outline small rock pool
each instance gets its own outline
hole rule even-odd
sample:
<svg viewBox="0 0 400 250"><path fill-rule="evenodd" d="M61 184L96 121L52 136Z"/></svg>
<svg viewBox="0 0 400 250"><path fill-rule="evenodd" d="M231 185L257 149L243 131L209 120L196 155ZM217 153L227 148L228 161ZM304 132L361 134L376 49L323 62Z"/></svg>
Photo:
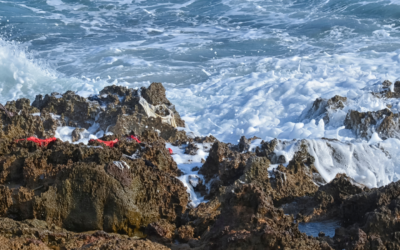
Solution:
<svg viewBox="0 0 400 250"><path fill-rule="evenodd" d="M300 231L306 233L307 235L316 237L318 236L319 232L324 232L326 237L327 236L333 237L335 234L335 229L340 227L340 222L336 220L326 220L328 221L313 222L303 223L299 223L298 226Z"/></svg>

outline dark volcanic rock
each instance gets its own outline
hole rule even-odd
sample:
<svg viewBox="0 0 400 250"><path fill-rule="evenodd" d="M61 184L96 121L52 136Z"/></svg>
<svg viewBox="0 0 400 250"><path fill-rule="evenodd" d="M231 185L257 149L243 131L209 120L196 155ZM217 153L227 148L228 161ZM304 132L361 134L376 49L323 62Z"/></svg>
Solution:
<svg viewBox="0 0 400 250"><path fill-rule="evenodd" d="M306 195L312 195L318 190L318 186L315 184L318 180L322 179L313 164L315 159L308 153L306 144L300 141L299 150L295 153L294 157L289 163L287 167L281 165L270 171L268 169L271 163L267 157L256 157L252 152L240 153L236 151L234 146L219 142L214 143L210 152L209 156L199 172L204 175L207 183L214 178L218 179L211 181L209 193L206 197L208 199L219 193L220 186L228 186L232 184L236 181L240 181L246 183L251 183L259 187L267 194L272 196L272 198L277 205L289 202L296 197L300 197ZM282 157L277 157L273 151L278 142L276 139L262 144L263 151L256 149L256 154L263 156L267 155L273 159L279 159Z"/></svg>
<svg viewBox="0 0 400 250"><path fill-rule="evenodd" d="M284 156L282 155L276 155L274 151L278 145L280 143L284 144L287 142L281 142L276 139L272 139L274 140L264 142L263 140L261 143L261 148L257 147L255 151L257 156L263 157L267 157L271 162L271 164L281 164L286 163L286 160Z"/></svg>

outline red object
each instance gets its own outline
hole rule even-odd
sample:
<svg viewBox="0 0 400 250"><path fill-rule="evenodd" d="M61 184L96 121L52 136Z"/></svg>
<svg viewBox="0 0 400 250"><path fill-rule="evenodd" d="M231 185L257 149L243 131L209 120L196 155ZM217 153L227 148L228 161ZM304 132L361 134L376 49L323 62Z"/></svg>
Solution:
<svg viewBox="0 0 400 250"><path fill-rule="evenodd" d="M130 138L137 141L139 143L141 143L141 141L136 137L132 135L131 134Z"/></svg>
<svg viewBox="0 0 400 250"><path fill-rule="evenodd" d="M109 147L113 148L114 146L118 141L118 139L116 139L112 141L103 141L99 139L94 140L92 139L89 141L97 141L106 145Z"/></svg>
<svg viewBox="0 0 400 250"><path fill-rule="evenodd" d="M40 147L46 147L49 143L58 140L55 137L47 139L41 139L34 137L28 137L30 138L16 140L16 142L25 140L34 142L35 143Z"/></svg>
<svg viewBox="0 0 400 250"><path fill-rule="evenodd" d="M170 155L174 154L173 153L173 150L170 148L168 148Z"/></svg>

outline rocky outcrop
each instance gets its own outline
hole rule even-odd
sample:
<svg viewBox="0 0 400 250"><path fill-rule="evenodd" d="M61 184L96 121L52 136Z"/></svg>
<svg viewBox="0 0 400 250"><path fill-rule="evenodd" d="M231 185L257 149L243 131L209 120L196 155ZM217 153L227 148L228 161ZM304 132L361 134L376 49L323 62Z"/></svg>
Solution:
<svg viewBox="0 0 400 250"><path fill-rule="evenodd" d="M141 88L140 90L130 89L120 86L109 86L104 88L99 95L95 95L88 98L81 97L71 90L63 94L55 93L46 96L38 95L31 106L43 113L51 113L59 116L59 122L64 125L84 129L91 129L93 134L100 131L107 132L111 132L117 135L129 134L132 130L139 137L147 128L157 131L161 137L172 142L180 139L187 138L185 132L176 130L176 127L184 127L185 125L175 108L166 97L164 88L161 83L153 83L147 88ZM78 138L76 133L72 139Z"/></svg>
<svg viewBox="0 0 400 250"><path fill-rule="evenodd" d="M255 149L256 155L251 152L238 153L238 146L234 146L220 142L213 143L209 156L199 172L205 176L206 182L210 181L210 194L205 197L209 199L219 192L220 186L228 186L237 181L254 184L260 188L266 193L271 196L276 204L286 203L295 198L307 195L311 195L318 190L318 185L324 182L313 164L315 159L307 152L307 147L305 143L299 142L299 148L292 159L286 167L280 165L275 168L269 169L273 159L274 163L285 163L286 159L282 155L278 156L274 153L275 147L279 144L278 140L273 140L269 142L262 142L260 148Z"/></svg>
<svg viewBox="0 0 400 250"><path fill-rule="evenodd" d="M324 122L327 125L330 121L329 117L331 113L337 112L338 110L342 110L345 106L347 102L347 98L337 95L329 99L317 98L313 103L311 107L305 110L302 114L300 118L300 120L309 120L314 119L318 121L322 118Z"/></svg>
<svg viewBox="0 0 400 250"><path fill-rule="evenodd" d="M315 194L311 196L296 197L293 201L282 206L286 214L292 214L296 216L297 221L302 222L320 221L340 218L341 214L341 204L348 196L370 191L367 187L357 183L352 179L343 174L337 174L336 178L325 185L320 186Z"/></svg>
<svg viewBox="0 0 400 250"><path fill-rule="evenodd" d="M339 174L327 184L315 168L319 155L310 149L322 144L311 144L304 140L282 141L278 140L264 141L253 150L255 138L242 137L237 145L222 143L212 136L196 137L176 128L185 124L166 96L164 86L154 82L148 88L134 89L109 85L98 94L85 99L72 91L37 97L31 106L28 99L21 99L0 107L0 241L5 248L37 249L168 249L285 249L396 249L400 247L398 238L399 182L377 189L369 189L343 174ZM360 137L367 137L375 129L383 139L397 136L397 115L388 110L365 113L349 111L346 126L358 133ZM165 145L168 141L190 156L210 151L202 167L190 166L190 170L199 172L204 178L195 174L187 175L187 186L207 199L196 207L190 206L186 187L177 178L182 174ZM344 112L348 99L336 96L328 100L316 99L306 119L323 119L327 124L333 112ZM311 237L299 231L297 222L323 221L328 219L340 220L341 224L333 238L320 233L319 237ZM100 141L92 140L86 145L53 140L47 144L37 144L31 141L17 139L35 135L42 138L53 137L58 126L67 126L73 142L87 142L88 131L97 135L103 141L115 141L111 148ZM336 152L332 142L322 139L329 149L334 161L341 161L340 152ZM390 84L386 82L383 87L390 92Z"/></svg>
<svg viewBox="0 0 400 250"><path fill-rule="evenodd" d="M379 135L382 139L393 138L400 138L400 134L399 113L394 113L387 109L377 111L369 112L361 112L353 110L349 111L344 122L347 129L351 129L358 137L369 139L375 131Z"/></svg>
<svg viewBox="0 0 400 250"><path fill-rule="evenodd" d="M201 234L201 242L194 239L188 241L192 247L199 247L199 249L331 249L328 244L309 237L299 231L291 216L284 215L283 211L274 207L272 199L259 188L251 184L240 184L240 183L225 188L223 193L216 199L193 210L193 212L189 212L189 220L188 225L192 225L195 229L195 236Z"/></svg>
<svg viewBox="0 0 400 250"><path fill-rule="evenodd" d="M248 158L250 157L251 153L246 153L242 154L230 148L230 145L218 141L214 143L206 160L199 172L199 174L205 175L206 183L213 178L217 177L221 180L224 185L230 185L233 181L237 179L242 175Z"/></svg>
<svg viewBox="0 0 400 250"><path fill-rule="evenodd" d="M26 138L32 136L36 136L42 138L46 138L54 136L56 128L61 124L50 114L46 112L44 112L39 115L31 115L40 111L35 108L30 106L28 99L20 99L20 100L9 102L5 106L6 110L0 109L0 140L11 139L15 139ZM6 112L11 112L15 115L9 117Z"/></svg>
<svg viewBox="0 0 400 250"><path fill-rule="evenodd" d="M82 233L77 233L65 230L56 226L52 226L41 220L28 220L20 222L7 218L0 218L0 249L21 249L25 250L60 249L70 250L75 249L86 249L125 250L129 249L134 250L150 249L148 250L170 249L162 245L146 240L135 238L130 238L125 235L111 234L101 231Z"/></svg>
<svg viewBox="0 0 400 250"><path fill-rule="evenodd" d="M20 219L37 218L70 230L78 231L87 230L104 230L110 232L118 232L133 235L144 236L143 230L150 223L163 219L172 223L185 211L188 200L186 190L180 181L175 178L179 171L164 144L159 142L140 145L135 141L120 138L120 142L112 149L104 145L95 147L65 143L57 141L45 148L40 148L32 142L24 141L7 145L11 150L9 154L0 156L0 163L2 178L0 182L4 200L0 206L2 215Z"/></svg>
<svg viewBox="0 0 400 250"><path fill-rule="evenodd" d="M380 188L371 190L368 192L363 192L346 197L343 201L341 206L342 222L345 227L336 229L333 246L337 249L400 249L400 240L397 236L400 225L398 221L399 201L400 182L396 182Z"/></svg>

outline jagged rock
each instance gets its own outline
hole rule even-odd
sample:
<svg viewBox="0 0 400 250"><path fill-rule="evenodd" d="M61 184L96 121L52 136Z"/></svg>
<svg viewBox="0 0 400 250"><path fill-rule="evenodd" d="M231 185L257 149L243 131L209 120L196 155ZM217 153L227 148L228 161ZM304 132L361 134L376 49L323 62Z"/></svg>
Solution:
<svg viewBox="0 0 400 250"><path fill-rule="evenodd" d="M142 87L141 89L141 93L144 99L145 98L150 104L155 105L160 105L162 104L171 105L165 94L165 89L161 83L152 83L149 87L149 88Z"/></svg>
<svg viewBox="0 0 400 250"><path fill-rule="evenodd" d="M214 199L207 203L200 203L197 207L187 210L182 220L185 224L190 226L194 228L193 237L198 237L202 235L205 231L215 223L217 216L221 213L220 209L221 203L218 199Z"/></svg>
<svg viewBox="0 0 400 250"><path fill-rule="evenodd" d="M320 186L314 196L302 197L295 198L293 202L283 206L285 213L297 215L297 220L300 222L306 222L323 220L336 219L340 218L340 207L344 199L350 195L358 194L364 192L368 192L369 188L357 183L352 179L344 174L337 174L335 178L332 181L325 185Z"/></svg>
<svg viewBox="0 0 400 250"><path fill-rule="evenodd" d="M159 141L163 141L163 139L159 137L158 133L155 131L150 129L145 129L140 137L140 140L144 142L151 143L153 143Z"/></svg>
<svg viewBox="0 0 400 250"><path fill-rule="evenodd" d="M400 189L400 183L399 181L377 189L374 189L343 197L340 209L341 220L343 225L348 227L343 227L336 229L332 245L336 249L359 249L363 250L372 249L400 249L400 237L398 237L398 231L400 227L398 220L400 205L399 199Z"/></svg>
<svg viewBox="0 0 400 250"><path fill-rule="evenodd" d="M183 242L187 242L191 239L193 238L194 234L194 228L189 225L185 225L183 226L182 226L177 229L177 233L178 239L179 240Z"/></svg>
<svg viewBox="0 0 400 250"><path fill-rule="evenodd" d="M245 136L242 136L240 139L239 144L237 146L237 150L240 152L248 151L250 147L250 143L255 140L261 138L259 138L255 136L252 138L247 139Z"/></svg>
<svg viewBox="0 0 400 250"><path fill-rule="evenodd" d="M394 85L394 91L398 96L400 93L400 81L396 81Z"/></svg>
<svg viewBox="0 0 400 250"><path fill-rule="evenodd" d="M176 130L176 126L184 127L185 125L175 108L165 96L165 90L161 83L153 83L147 88L142 88L141 91L120 86L109 86L100 91L100 95L96 95L92 96L87 99L80 96L71 91L68 91L62 95L56 93L44 96L38 95L32 105L42 112L52 113L59 116L60 123L70 126L88 129L90 126L98 131L111 132L117 135L129 134L132 130L136 136L141 136L145 130L150 129L158 132L162 138L171 142L188 139L185 132Z"/></svg>
<svg viewBox="0 0 400 250"><path fill-rule="evenodd" d="M382 84L383 87L385 88L389 88L392 84L392 82L388 80L385 80Z"/></svg>
<svg viewBox="0 0 400 250"><path fill-rule="evenodd" d="M323 118L324 124L328 124L330 121L329 117L330 113L337 112L338 110L342 110L345 106L347 102L347 98L336 95L336 96L333 97L329 99L317 98L313 103L311 107L305 110L302 114L300 118L300 120L309 120L314 119L318 121Z"/></svg>
<svg viewBox="0 0 400 250"><path fill-rule="evenodd" d="M191 155L196 155L199 148L198 148L196 144L189 142L189 143L185 149L185 152L183 153Z"/></svg>
<svg viewBox="0 0 400 250"><path fill-rule="evenodd" d="M314 159L308 152L307 145L300 140L298 148L293 158L289 163L287 167L281 165L277 168L269 172L270 162L267 157L257 157L251 153L241 153L231 150L234 146L219 142L214 143L210 152L209 156L199 172L205 176L206 183L213 178L218 178L218 180L211 181L209 194L205 198L210 199L220 193L221 186L228 186L236 181L240 181L246 183L251 183L262 189L266 193L271 196L277 204L288 203L296 197L315 194L319 187L315 184L317 179L321 181L320 175L313 165ZM272 141L262 144L263 151L258 150L258 155L267 155L273 159L280 159L273 151L278 142L276 139Z"/></svg>
<svg viewBox="0 0 400 250"><path fill-rule="evenodd" d="M258 188L250 184L245 184L228 187L219 199L222 201L219 209L220 213L216 218L215 223L204 232L201 239L206 249L333 249L325 242L320 242L300 232L297 227L297 224L293 223L293 217L285 215L282 210L274 207L271 199Z"/></svg>
<svg viewBox="0 0 400 250"><path fill-rule="evenodd" d="M87 129L94 123L96 119L96 115L101 111L100 106L98 102L92 101L87 100L87 99L76 94L72 91L68 91L62 96L58 94L46 95L43 99L41 95L37 96L35 100L32 105L37 108L42 112L44 111L58 115L63 115L65 121L68 126L76 127L79 126Z"/></svg>
<svg viewBox="0 0 400 250"><path fill-rule="evenodd" d="M43 138L53 137L58 123L50 114L44 113L40 116L34 116L31 114L39 111L35 108L30 106L28 99L20 99L16 101L9 102L4 106L15 115L9 117L6 111L0 109L0 139L15 139L26 138L31 136L35 136Z"/></svg>
<svg viewBox="0 0 400 250"><path fill-rule="evenodd" d="M153 222L147 225L145 231L147 238L154 242L158 242L158 243L170 245L175 235L176 225L172 224L165 220L161 220L157 222Z"/></svg>
<svg viewBox="0 0 400 250"><path fill-rule="evenodd" d="M204 175L207 183L211 178L218 176L220 180L225 184L223 185L228 185L232 183L242 175L247 159L250 157L251 153L240 154L239 152L231 150L227 144L216 141L213 145L207 158L205 162L198 173Z"/></svg>
<svg viewBox="0 0 400 250"><path fill-rule="evenodd" d="M173 222L179 214L184 211L188 200L186 190L178 180L146 166L143 161L125 160L130 167L130 177L120 173L119 177L114 174L117 169L104 170L104 166L93 164L74 164L58 174L55 184L39 196L34 198L34 217L75 231L96 230L104 230L110 232L122 232L129 235L144 236L140 229L151 223L163 218Z"/></svg>
<svg viewBox="0 0 400 250"><path fill-rule="evenodd" d="M29 141L11 142L7 147L11 149L8 155L0 155L0 166L1 170L0 189L4 199L0 201L0 211L2 215L19 219L38 218L68 229L79 231L86 230L105 230L111 232L117 232L144 237L143 230L148 224L163 219L172 223L185 211L188 200L186 189L181 182L172 175L178 171L175 163L162 142L147 143L143 148L135 141L121 139L112 149L106 146L94 147L65 143L58 140L46 147L41 148ZM155 167L150 167L145 163L145 159L154 163ZM137 159L125 155L131 155L140 150Z"/></svg>
<svg viewBox="0 0 400 250"><path fill-rule="evenodd" d="M358 137L369 139L375 130L382 139L393 138L400 138L400 133L399 114L391 112L389 109L384 109L377 111L361 112L353 110L349 111L344 122L347 129L351 129Z"/></svg>
<svg viewBox="0 0 400 250"><path fill-rule="evenodd" d="M287 159L282 155L278 155L274 152L279 144L284 144L287 142L283 142L276 140L278 139L272 139L274 140L264 142L263 140L261 143L261 148L257 147L255 151L257 156L263 157L267 157L271 162L271 164L281 164L286 163Z"/></svg>
<svg viewBox="0 0 400 250"><path fill-rule="evenodd" d="M180 170L178 169L177 164L170 155L170 154L164 143L160 142L155 142L150 146L146 146L142 151L141 155L143 159L147 160L156 166L160 170L167 172L175 176L178 176L182 174Z"/></svg>
<svg viewBox="0 0 400 250"><path fill-rule="evenodd" d="M86 130L81 128L77 128L73 130L72 135L72 142L75 142L81 139L81 133L85 131Z"/></svg>
<svg viewBox="0 0 400 250"><path fill-rule="evenodd" d="M195 137L194 141L198 142L199 143L213 143L218 140L213 136L211 135L204 137Z"/></svg>

